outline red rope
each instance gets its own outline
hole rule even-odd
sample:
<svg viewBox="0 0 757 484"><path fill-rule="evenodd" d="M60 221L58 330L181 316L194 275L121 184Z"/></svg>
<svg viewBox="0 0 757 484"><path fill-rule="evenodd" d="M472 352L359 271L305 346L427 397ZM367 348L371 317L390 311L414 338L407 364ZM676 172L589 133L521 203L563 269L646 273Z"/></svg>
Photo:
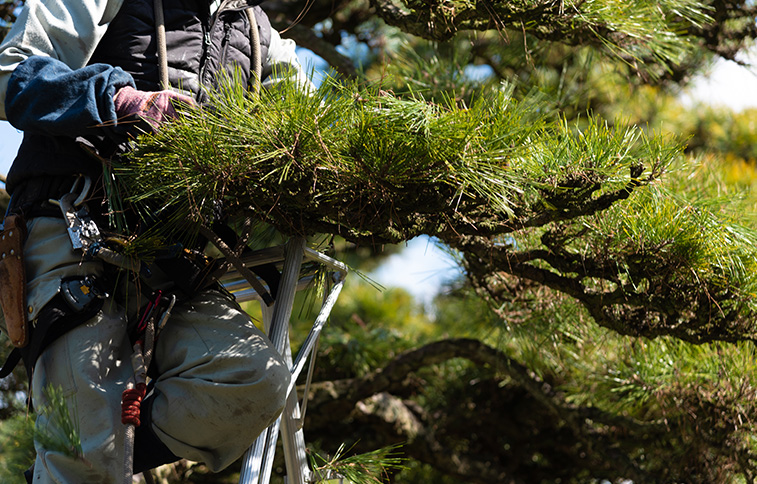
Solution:
<svg viewBox="0 0 757 484"><path fill-rule="evenodd" d="M135 388L123 390L122 399L122 415L121 420L124 425L133 425L137 428L140 424L140 405L146 393L146 383L138 383Z"/></svg>

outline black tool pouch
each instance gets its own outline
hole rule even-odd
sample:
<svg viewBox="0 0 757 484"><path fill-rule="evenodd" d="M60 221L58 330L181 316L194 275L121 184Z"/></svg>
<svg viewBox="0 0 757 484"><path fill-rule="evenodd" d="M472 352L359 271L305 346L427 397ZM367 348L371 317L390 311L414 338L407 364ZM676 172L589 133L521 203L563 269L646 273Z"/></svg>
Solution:
<svg viewBox="0 0 757 484"><path fill-rule="evenodd" d="M100 311L103 305L103 299L93 298L91 303L83 307L78 311L72 308L60 292L41 310L31 330L29 344L23 348L15 348L8 357L0 372L0 379L8 376L22 358L28 377L31 381L33 369L37 359L47 347L64 334L91 319Z"/></svg>

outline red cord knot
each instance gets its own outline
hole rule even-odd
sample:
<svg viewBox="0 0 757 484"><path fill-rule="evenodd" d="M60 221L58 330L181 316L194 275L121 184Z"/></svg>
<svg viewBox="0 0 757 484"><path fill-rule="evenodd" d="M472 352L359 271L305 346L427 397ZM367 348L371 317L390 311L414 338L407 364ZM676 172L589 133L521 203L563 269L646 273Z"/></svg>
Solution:
<svg viewBox="0 0 757 484"><path fill-rule="evenodd" d="M138 383L135 388L124 390L121 403L122 409L122 415L121 420L124 425L133 425L137 428L140 424L140 409L141 403L146 393L146 383Z"/></svg>

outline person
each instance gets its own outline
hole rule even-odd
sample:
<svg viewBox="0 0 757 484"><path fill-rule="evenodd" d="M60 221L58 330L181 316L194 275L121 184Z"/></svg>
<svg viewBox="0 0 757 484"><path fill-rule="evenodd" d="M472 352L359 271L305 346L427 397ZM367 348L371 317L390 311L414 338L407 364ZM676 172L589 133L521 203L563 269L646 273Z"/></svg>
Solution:
<svg viewBox="0 0 757 484"><path fill-rule="evenodd" d="M117 277L125 271L74 246L78 231L90 223L107 231L109 207L102 194L104 159L128 154L129 142L141 131L157 130L176 116L178 104L200 110L207 99L205 88L215 86L224 73L238 72L242 82L255 83L254 57L260 54L262 87L266 88L288 77L306 88L309 82L296 58L294 41L282 39L255 0L163 0L157 11L152 0L27 0L0 49L0 116L25 133L5 186L12 197L3 233L12 239L11 222L25 229L26 237L16 242L23 251L21 289L16 269L0 273L0 284L15 291L8 305L24 301L22 308L4 306L5 320L23 325L18 342L31 378L31 399L36 409L49 405L50 387L61 394L80 434L81 456L36 443L33 483L82 483L119 482L124 474L124 454L128 452L121 412L122 392L132 377L133 328L153 302L168 319L155 344L149 391L141 405L134 452L133 473L182 458L205 463L213 471L221 470L241 456L259 433L278 417L283 407L290 378L287 366L262 332L219 285L210 280L189 288L179 286L185 276L168 269L143 277ZM35 424L47 434L62 423L42 413ZM60 206L67 196L78 219L79 228L66 219ZM165 57L159 55L161 39L157 26L165 26ZM166 295L178 296L170 312L164 303ZM162 298L155 299L154 288L161 288ZM177 268L187 261L170 259ZM170 85L160 84L165 71Z"/></svg>

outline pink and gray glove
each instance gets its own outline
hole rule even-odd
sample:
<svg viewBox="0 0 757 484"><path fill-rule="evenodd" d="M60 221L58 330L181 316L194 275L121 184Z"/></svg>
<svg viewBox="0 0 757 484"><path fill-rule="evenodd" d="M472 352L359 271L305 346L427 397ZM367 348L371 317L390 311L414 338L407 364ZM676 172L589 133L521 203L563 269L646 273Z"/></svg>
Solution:
<svg viewBox="0 0 757 484"><path fill-rule="evenodd" d="M141 91L127 86L118 90L113 99L116 113L120 123L125 120L136 119L146 121L152 130L156 131L161 124L178 116L174 103L181 103L193 107L195 103L191 97L175 92L167 90L154 92L150 91Z"/></svg>

